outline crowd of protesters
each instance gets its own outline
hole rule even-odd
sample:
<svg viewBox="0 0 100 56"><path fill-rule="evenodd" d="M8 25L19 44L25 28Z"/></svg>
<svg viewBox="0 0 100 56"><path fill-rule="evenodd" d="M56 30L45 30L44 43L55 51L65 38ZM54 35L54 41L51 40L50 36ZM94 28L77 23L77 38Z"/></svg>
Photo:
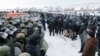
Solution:
<svg viewBox="0 0 100 56"><path fill-rule="evenodd" d="M64 34L64 36L69 37L73 39L75 39L79 33L80 35L82 31L81 29L82 28L80 27L85 28L89 25L91 24L96 25L97 25L98 21L97 23L98 20L96 20L100 17L96 18L94 17L96 16L84 16L70 15L66 15L58 14L56 15L50 14L48 15L49 14L45 15L48 17L46 18L42 15L41 19L42 17L41 21L44 27L44 30L46 30L46 23L47 23L50 34L50 37L52 33L54 37L55 34Z"/></svg>
<svg viewBox="0 0 100 56"><path fill-rule="evenodd" d="M42 26L40 22L39 21L35 21L35 22L31 20L24 20L26 19L20 20L20 18L12 19L14 18L10 18L4 19L4 18L2 19L1 17L0 21L1 19L0 24L0 56L44 56L45 52L41 49L41 45L43 45L39 42L43 42L41 40L43 39L44 33L42 29Z"/></svg>
<svg viewBox="0 0 100 56"><path fill-rule="evenodd" d="M48 26L47 27L49 29L49 33L51 37L53 35L54 37L56 33L57 34L61 35L61 34L68 38L71 38L72 40L76 40L79 35L81 42L81 47L79 51L79 53L82 53L83 52L82 56L95 56L96 51L99 51L100 52L99 48L100 50L100 18L99 16L89 15L84 15L86 14L82 15L81 14L79 15L71 15L65 14L67 15L61 14L53 14L47 13L45 18L44 14L43 16L42 14L42 18L41 20L45 30L46 30L45 27L46 27L45 25L46 22ZM99 56L100 56L99 52L98 55ZM47 21L44 20L46 19Z"/></svg>

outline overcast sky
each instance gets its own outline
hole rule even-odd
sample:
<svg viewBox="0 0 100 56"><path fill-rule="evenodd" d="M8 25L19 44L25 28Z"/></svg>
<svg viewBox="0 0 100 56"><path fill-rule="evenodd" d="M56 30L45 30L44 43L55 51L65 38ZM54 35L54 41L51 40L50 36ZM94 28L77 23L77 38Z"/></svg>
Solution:
<svg viewBox="0 0 100 56"><path fill-rule="evenodd" d="M100 2L100 0L0 0L0 9L10 9L11 8L12 9L17 7L22 8L26 8L35 7L40 8L44 6L62 6L75 5L80 4L91 3L95 3Z"/></svg>

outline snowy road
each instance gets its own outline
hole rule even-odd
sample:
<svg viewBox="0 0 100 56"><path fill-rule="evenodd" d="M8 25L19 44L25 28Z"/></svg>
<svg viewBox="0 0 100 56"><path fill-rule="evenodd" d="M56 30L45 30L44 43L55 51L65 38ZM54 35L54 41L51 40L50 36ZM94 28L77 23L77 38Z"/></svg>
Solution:
<svg viewBox="0 0 100 56"><path fill-rule="evenodd" d="M62 35L49 36L49 34L48 30L46 31L45 32L45 39L47 42L49 46L49 48L46 54L48 56L82 56L80 55L82 54L77 52L81 49L80 48L81 43L79 38L78 36L77 40L73 41L69 38L65 37Z"/></svg>

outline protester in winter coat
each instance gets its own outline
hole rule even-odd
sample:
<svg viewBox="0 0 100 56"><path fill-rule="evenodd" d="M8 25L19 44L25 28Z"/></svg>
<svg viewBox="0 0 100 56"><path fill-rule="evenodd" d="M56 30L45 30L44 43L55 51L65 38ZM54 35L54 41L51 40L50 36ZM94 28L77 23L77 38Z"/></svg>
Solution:
<svg viewBox="0 0 100 56"><path fill-rule="evenodd" d="M44 18L43 19L42 17L41 22L43 26L44 30L46 30L45 22L46 24L46 22Z"/></svg>
<svg viewBox="0 0 100 56"><path fill-rule="evenodd" d="M79 53L83 52L83 49L85 44L87 40L87 39L86 26L85 27L84 23L82 23L79 33L78 33L80 37L81 41L81 48L79 52Z"/></svg>
<svg viewBox="0 0 100 56"><path fill-rule="evenodd" d="M54 34L55 25L54 20L50 19L48 26L50 35L51 36L52 32L54 37L55 33Z"/></svg>
<svg viewBox="0 0 100 56"><path fill-rule="evenodd" d="M62 31L61 27L62 29L62 23L61 19L62 18L58 19L57 24L55 24L56 26L55 27L57 31L57 34L61 34L61 29Z"/></svg>
<svg viewBox="0 0 100 56"><path fill-rule="evenodd" d="M67 19L64 19L62 29L63 27L64 32L64 36L68 36L67 37L69 36L68 29L69 25L68 27L68 23Z"/></svg>
<svg viewBox="0 0 100 56"><path fill-rule="evenodd" d="M32 22L29 22L26 26L26 27L28 30L28 36L32 34L33 32L33 26Z"/></svg>
<svg viewBox="0 0 100 56"><path fill-rule="evenodd" d="M56 17L54 22L55 24L55 33L58 34L58 19L60 18Z"/></svg>
<svg viewBox="0 0 100 56"><path fill-rule="evenodd" d="M39 34L37 34L36 32L32 34L29 38L29 43L27 44L25 48L25 52L27 52L32 56L41 56L40 49L39 45L38 44L40 38Z"/></svg>
<svg viewBox="0 0 100 56"><path fill-rule="evenodd" d="M14 56L19 56L22 52L21 47L20 49L21 44L17 42L14 44Z"/></svg>
<svg viewBox="0 0 100 56"><path fill-rule="evenodd" d="M87 32L88 36L87 34L88 39L84 47L84 49L82 55L83 56L95 56L96 50L98 44L98 40L99 39L95 38L95 31L96 27L92 26L90 26L87 28Z"/></svg>
<svg viewBox="0 0 100 56"><path fill-rule="evenodd" d="M78 19L76 22L76 36L79 32L79 30L81 26L81 23Z"/></svg>
<svg viewBox="0 0 100 56"><path fill-rule="evenodd" d="M69 27L69 36L73 41L75 38L75 28L76 30L75 22L71 22L73 21L71 20L68 25Z"/></svg>
<svg viewBox="0 0 100 56"><path fill-rule="evenodd" d="M22 43L21 44L21 46L20 47L23 52L25 48L25 34L23 33L18 33L16 37L16 42Z"/></svg>

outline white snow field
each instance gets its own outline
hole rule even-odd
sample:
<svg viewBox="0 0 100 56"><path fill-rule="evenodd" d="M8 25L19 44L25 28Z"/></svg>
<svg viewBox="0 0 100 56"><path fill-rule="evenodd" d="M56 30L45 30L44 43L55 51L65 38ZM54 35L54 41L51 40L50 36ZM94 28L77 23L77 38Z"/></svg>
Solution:
<svg viewBox="0 0 100 56"><path fill-rule="evenodd" d="M47 53L46 51L46 56L82 56L82 53L78 53L79 49L80 51L81 43L79 37L76 38L78 39L73 41L69 38L65 37L62 35L49 36L49 33L48 28L45 32L45 39L47 42L49 46ZM97 55L96 54L96 56L97 56Z"/></svg>

